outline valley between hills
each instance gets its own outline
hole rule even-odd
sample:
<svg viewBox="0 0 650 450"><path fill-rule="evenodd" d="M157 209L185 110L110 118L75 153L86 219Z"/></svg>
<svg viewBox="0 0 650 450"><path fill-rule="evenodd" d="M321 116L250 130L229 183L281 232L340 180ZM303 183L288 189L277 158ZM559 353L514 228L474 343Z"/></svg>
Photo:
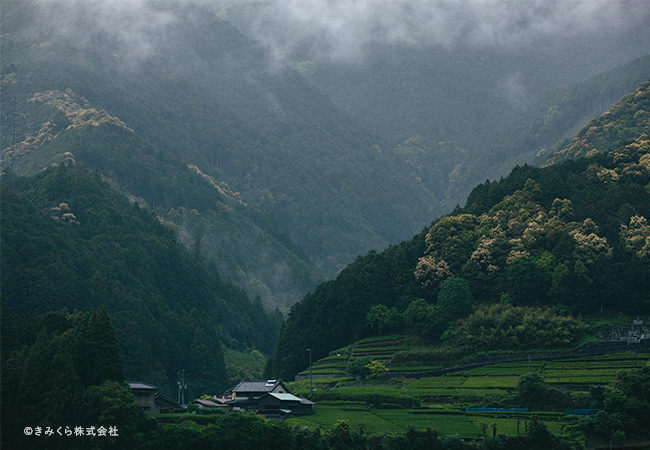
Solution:
<svg viewBox="0 0 650 450"><path fill-rule="evenodd" d="M405 8L384 4L356 9L312 0L307 8L292 2L118 1L114 10L91 0L5 1L0 20L0 132L1 408L3 448L102 449L454 449L477 450L650 448L650 143L650 9L640 0L618 5L541 2L535 11L488 1L496 15L471 2L463 11L422 2ZM438 15L451 20L431 30Z"/></svg>

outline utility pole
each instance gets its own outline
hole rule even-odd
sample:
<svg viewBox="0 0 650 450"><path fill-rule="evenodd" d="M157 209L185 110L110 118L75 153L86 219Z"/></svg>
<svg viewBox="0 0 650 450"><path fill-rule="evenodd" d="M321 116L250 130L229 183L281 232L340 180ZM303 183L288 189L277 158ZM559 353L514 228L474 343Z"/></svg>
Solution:
<svg viewBox="0 0 650 450"><path fill-rule="evenodd" d="M309 360L310 380L310 388L311 398L313 398L313 382L312 377L313 379L312 370L312 349L308 347L307 351L309 354Z"/></svg>
<svg viewBox="0 0 650 450"><path fill-rule="evenodd" d="M179 379L177 383L178 387L178 402L181 406L185 404L185 390L187 386L185 382L185 376L184 378L185 370L186 369L182 369L178 372L179 378Z"/></svg>

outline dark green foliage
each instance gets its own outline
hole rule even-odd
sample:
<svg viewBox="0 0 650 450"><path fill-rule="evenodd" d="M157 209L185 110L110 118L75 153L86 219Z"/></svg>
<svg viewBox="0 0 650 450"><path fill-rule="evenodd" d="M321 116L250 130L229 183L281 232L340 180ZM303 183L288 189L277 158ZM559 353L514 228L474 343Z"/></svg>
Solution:
<svg viewBox="0 0 650 450"><path fill-rule="evenodd" d="M93 344L73 351L74 358L87 382L94 384L97 376L106 376L112 380L123 380L122 369L115 364L101 374L96 373L96 363L118 346L117 341L99 335L111 316L125 363L124 371L129 379L146 380L172 392L178 370L187 369L191 392L213 391L228 387L221 347L223 343L234 348L271 351L279 319L267 314L259 301L251 302L241 290L220 278L216 271L185 251L176 241L173 232L163 226L149 213L132 204L84 168L69 164L50 169L31 179L2 175L2 305L4 310L25 317L64 307L72 309L89 310L105 304L107 310L99 310L81 333L95 340ZM76 218L76 222L65 222L60 217L61 204ZM53 328L58 323L51 317Z"/></svg>
<svg viewBox="0 0 650 450"><path fill-rule="evenodd" d="M105 307L102 305L91 315L88 321L79 331L77 347L74 352L74 357L77 374L84 385L99 385L103 380L121 382L124 378L124 372L123 363L120 353L119 343L116 337L115 332Z"/></svg>
<svg viewBox="0 0 650 450"><path fill-rule="evenodd" d="M78 312L70 315L64 311L38 316L26 321L15 319L8 323L3 310L3 336L9 338L10 345L3 345L2 372L2 446L8 448L43 448L44 443L33 436L29 437L23 434L23 427L50 426L56 430L59 426L116 426L120 431L120 438L115 438L107 448L119 448L131 442L141 417L140 411L123 379L122 361L113 328L104 309L100 307L92 313ZM49 438L48 448L88 448L89 441L65 439L55 436ZM84 351L88 358L79 357ZM39 439L48 439L42 435Z"/></svg>
<svg viewBox="0 0 650 450"><path fill-rule="evenodd" d="M604 436L608 438L618 431L622 431L632 434L640 434L647 437L649 432L645 424L650 423L650 366L646 364L642 369L622 370L618 375L614 387L594 397L604 409L592 416L588 416L581 421L581 427L589 433Z"/></svg>
<svg viewBox="0 0 650 450"><path fill-rule="evenodd" d="M507 270L507 277L509 288L509 293L515 305L541 305L547 303L547 295L550 285L550 280L548 275L537 263L535 259L526 257L517 260L510 265Z"/></svg>
<svg viewBox="0 0 650 450"><path fill-rule="evenodd" d="M571 406L571 401L568 394L545 383L540 375L533 373L520 377L515 392L515 402L522 407L526 407L534 411L547 409L560 410ZM545 428L534 431L529 429L529 433L535 434L536 433L550 435ZM544 424L536 424L540 427Z"/></svg>
<svg viewBox="0 0 650 450"><path fill-rule="evenodd" d="M177 23L160 34L148 35L155 58L126 62L130 49L122 49L114 34L85 24L93 20L79 20L80 32L94 44L80 47L77 41L37 23L38 8L28 8L18 1L3 11L3 66L12 67L2 101L30 119L19 122L17 134L3 142L3 149L20 143L26 137L39 132L41 124L51 117L61 135L30 153L8 151L7 165L33 173L60 159L65 151L115 180L121 189L146 200L163 217L173 208L194 208L196 202L209 201L217 218L181 216L179 226L187 224L193 239L204 239L200 246L205 255L236 253L230 258L270 289L274 302L288 306L326 274L331 276L360 253L395 242L412 234L429 218L438 201L391 152L379 146L372 135L354 123L321 92L294 70L268 70L269 53L207 8L194 4L155 3L150 6L158 13L177 17ZM91 125L69 130L63 113L43 110L38 102L29 102L37 92L70 92L75 99L85 98L91 107L108 112L134 131L132 135L104 124L94 129ZM190 197L196 187L175 165L185 169L186 164L195 165L219 182L226 182L248 204L231 213L214 208L215 196ZM267 291L243 276L249 290L267 299ZM31 45L34 40L46 39L52 47L45 52ZM251 247L249 252L228 242L237 242ZM163 173L176 188L161 182ZM174 164L160 164L167 157ZM242 272L232 267L232 275Z"/></svg>
<svg viewBox="0 0 650 450"><path fill-rule="evenodd" d="M266 420L251 414L234 413L225 415L213 415L204 423L200 416L189 417L179 423L162 425L144 435L139 445L131 447L136 450L143 449L170 449L183 448L189 445L196 450L225 448L236 450L321 450L327 449L356 450L521 450L529 449L542 450L568 450L574 448L561 439L551 435L541 423L531 420L528 436L512 437L499 436L471 442L461 440L456 434L441 438L439 431L430 429L420 430L408 426L404 434L366 434L362 425L357 429L344 420L339 421L328 430L323 432L299 426L292 428L285 421Z"/></svg>
<svg viewBox="0 0 650 450"><path fill-rule="evenodd" d="M447 327L440 299L439 282L450 274L465 280L476 304L491 304L503 301L519 305L549 306L559 304L565 312L594 314L610 309L636 315L647 312L650 288L650 266L645 244L649 230L646 221L650 214L650 142L646 136L642 136L627 145L593 157L542 168L527 166L515 168L507 178L477 186L469 196L466 206L434 222L429 230L380 254L372 253L355 261L334 280L322 285L293 308L281 331L276 352L268 368L270 373L287 378L307 366L303 348L314 347L317 357L323 357L328 351L348 344L371 329L362 329L369 311L378 304L403 312L405 323L417 332L430 338L437 338ZM548 326L529 321L531 327L527 332L534 341L518 338L506 344L514 348L529 348L542 344L544 335L558 325L570 327L550 332L559 346L576 341L580 329L572 322L544 313ZM649 93L645 86L630 97L643 105ZM608 129L606 114L601 121L603 130ZM642 110L640 105L628 105L631 110Z"/></svg>
<svg viewBox="0 0 650 450"><path fill-rule="evenodd" d="M372 331L374 333L379 335L388 333L388 332L402 328L404 324L404 320L403 315L399 313L395 307L389 308L382 304L372 306L366 315L366 321L367 325Z"/></svg>
<svg viewBox="0 0 650 450"><path fill-rule="evenodd" d="M432 305L421 298L417 298L410 303L403 314L406 328L416 332L426 338L437 338L443 330L447 320L446 315L438 305Z"/></svg>
<svg viewBox="0 0 650 450"><path fill-rule="evenodd" d="M322 358L331 350L346 345L357 337L368 331L364 319L372 307L380 304L403 311L417 295L418 290L413 271L419 257L425 250L424 231L413 239L397 246L392 246L382 253L371 252L365 256L357 258L356 262L343 270L335 281L324 283L302 301L293 306L291 313L283 325L277 344L278 350L267 366L267 374L287 379L292 378L295 373L307 367L308 363L306 348L312 348L314 359Z"/></svg>
<svg viewBox="0 0 650 450"><path fill-rule="evenodd" d="M438 296L438 300L437 305L442 316L448 321L455 320L466 316L472 311L473 303L473 298L470 289L464 279L457 277L451 277L444 281L441 286Z"/></svg>
<svg viewBox="0 0 650 450"><path fill-rule="evenodd" d="M550 308L523 307L513 306L507 303L496 303L481 307L472 314L456 323L454 337L450 339L451 342L462 347L486 350L505 350L565 347L575 342L581 335L583 331L583 324L578 320L572 317L557 314Z"/></svg>
<svg viewBox="0 0 650 450"><path fill-rule="evenodd" d="M577 136L557 150L549 162L556 162L566 159L588 156L596 152L609 151L628 144L641 136L650 132L650 118L647 113L650 108L650 82L645 82L632 94L627 95L613 105L607 114L591 121L579 132Z"/></svg>

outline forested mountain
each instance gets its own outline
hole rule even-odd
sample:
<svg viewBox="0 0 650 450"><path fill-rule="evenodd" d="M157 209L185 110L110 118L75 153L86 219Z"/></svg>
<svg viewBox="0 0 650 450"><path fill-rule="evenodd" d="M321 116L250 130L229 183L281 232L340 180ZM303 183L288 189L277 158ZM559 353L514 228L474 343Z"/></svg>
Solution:
<svg viewBox="0 0 650 450"><path fill-rule="evenodd" d="M589 157L541 168L526 166L515 168L508 177L478 185L469 196L465 207L439 219L412 239L380 253L373 252L358 258L334 280L323 284L294 306L281 331L275 355L267 369L277 376L290 377L305 366L301 349L310 347L319 358L359 337L378 331L406 327L436 342L451 324L444 338L454 340L455 328L461 338L469 330L489 329L508 316L513 318L529 307L541 308L551 306L560 314L595 314L605 311L622 311L631 315L647 312L650 288L650 264L648 259L650 244L650 141L644 127L650 83L645 83L636 91L619 102L607 113L584 128L569 146L587 142L604 151ZM521 348L522 342L503 340L502 349ZM489 323L481 325L476 322L488 318ZM489 309L496 303L501 304L501 309Z"/></svg>
<svg viewBox="0 0 650 450"><path fill-rule="evenodd" d="M330 103L328 99L295 71L272 71L264 51L228 23L200 7L172 2L151 4L155 14L175 17L169 24L142 37L150 47L144 55L92 21L93 6L57 2L13 3L3 11L3 64L5 86L3 90L7 131L3 145L5 165L20 173L31 173L63 155L64 145L42 150L43 140L37 139L46 123L57 124L50 116L33 110L62 91L87 109L95 109L120 120L125 135L129 128L152 154L195 166L218 183L226 183L253 210L263 211L248 229L211 219L197 224L189 213L177 218L169 209L192 208L187 200L160 205L143 190L132 189L149 162L141 162L116 183L121 189L143 199L160 214L190 233L189 242L199 239L205 256L215 261L224 273L242 282L252 294L261 294L269 304L288 304L315 284L314 278L332 274L359 252L405 237L434 212L435 199L411 177L395 156L374 145L376 141ZM119 158L117 150L125 145L113 137L91 137L95 161L87 161L93 168L107 153ZM58 20L80 18L72 36L56 32L40 14L50 14ZM49 145L77 131L62 120L60 133ZM150 190L156 192L167 188L152 180ZM238 250L226 242L242 242ZM273 232L265 222L278 223ZM27 150L21 146L25 140L32 145ZM79 139L79 147L86 147L86 141ZM127 153L136 159L134 150Z"/></svg>
<svg viewBox="0 0 650 450"><path fill-rule="evenodd" d="M3 56L7 63L3 65L3 166L24 174L33 173L52 163L71 158L101 170L118 189L154 210L179 230L179 237L189 247L201 249L202 256L216 263L221 271L247 289L251 295L260 295L268 306L288 305L312 285L319 276L312 262L275 223L272 217L247 203L224 182L205 173L195 164L202 166L192 139L208 142L205 134L212 134L210 145L231 146L238 148L261 148L257 136L213 102L198 101L195 109L192 104L202 93L184 82L168 79L171 73L151 70L149 66L126 67L111 59L105 61L106 44L78 49L68 40L44 41L45 50L31 47L32 41L19 39L31 30L24 22L38 13L38 6L31 10L17 2L5 9L3 28L17 31L3 35ZM129 124L109 113L103 107L126 114ZM181 157L188 152L193 155L184 162ZM98 101L93 103L78 92Z"/></svg>
<svg viewBox="0 0 650 450"><path fill-rule="evenodd" d="M217 265L221 273L270 306L286 308L321 280L333 276L356 255L409 237L430 219L450 210L479 181L506 173L514 163L532 160L539 149L549 148L584 119L634 87L650 74L646 57L592 79L588 78L641 55L647 32L640 24L613 36L609 31L579 38L555 59L559 41L551 37L532 46L496 49L471 46L405 46L384 44L371 45L357 61L322 60L306 50L283 60L271 45L273 37L260 41L254 25L240 18L266 11L258 2L128 2L110 11L99 2L57 1L7 2L0 20L2 53L2 167L28 175L69 156L103 172L119 190L145 205L177 229L180 241Z"/></svg>
<svg viewBox="0 0 650 450"><path fill-rule="evenodd" d="M260 302L250 301L244 292L219 276L214 267L208 266L177 243L173 230L161 224L157 218L114 191L98 174L70 161L29 178L6 174L2 175L2 305L3 329L13 327L12 322L65 308L69 311L92 311L103 305L111 316L120 345L127 379L146 380L173 392L178 370L185 368L192 377L191 392L217 391L228 384L221 345L241 350L254 349L270 353L281 317L266 313ZM3 354L12 347L3 341Z"/></svg>
<svg viewBox="0 0 650 450"><path fill-rule="evenodd" d="M650 57L645 56L610 70L599 70L585 63L582 81L574 65L546 52L554 43L548 42L543 45L521 49L492 49L478 48L426 49L382 48L369 51L368 62L315 65L311 79L329 95L336 104L383 139L425 185L444 205L441 213L447 212L464 199L474 185L487 179L502 176L517 164L533 162L538 152L548 153L559 140L578 131L588 119L603 113L612 103L650 77ZM585 58L584 49L562 49L574 53L576 59Z"/></svg>
<svg viewBox="0 0 650 450"><path fill-rule="evenodd" d="M67 160L77 161L100 170L114 187L142 206L151 208L176 230L179 238L186 246L217 265L221 273L231 278L251 294L262 296L269 307L286 306L318 279L315 269L306 256L274 222L272 218L247 204L227 185L202 172L197 166L185 164L163 153L119 119L93 106L70 90L65 91L52 90L37 93L25 101L22 113L35 123L34 131L27 135L13 138L19 131L11 119L12 110L4 111L3 130L4 148L3 165L19 173L32 173L49 164ZM3 92L6 103L21 89L22 81L13 79L13 74L6 77Z"/></svg>
<svg viewBox="0 0 650 450"><path fill-rule="evenodd" d="M562 144L549 159L546 164L556 163L560 161L594 155L600 152L610 151L640 139L641 136L650 134L650 83L644 83L637 91L624 97L619 101L605 114L589 122L574 138Z"/></svg>
<svg viewBox="0 0 650 450"><path fill-rule="evenodd" d="M629 25L630 35L610 34L604 29L569 39L560 34L540 38L537 42L506 45L464 45L458 42L428 43L425 37L419 45L372 43L351 61L339 58L324 60L307 52L298 55L312 62L308 70L309 79L326 93L336 105L378 136L410 167L443 206L441 213L446 213L463 200L477 183L505 175L515 165L534 161L537 152L549 151L559 140L576 133L587 120L603 113L612 103L650 77L650 61L647 57L649 37L647 20L642 24Z"/></svg>

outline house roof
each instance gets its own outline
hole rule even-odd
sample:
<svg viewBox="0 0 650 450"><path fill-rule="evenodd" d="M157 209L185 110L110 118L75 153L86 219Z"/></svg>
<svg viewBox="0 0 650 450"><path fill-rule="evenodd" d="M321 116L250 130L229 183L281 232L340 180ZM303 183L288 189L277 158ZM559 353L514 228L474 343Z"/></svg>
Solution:
<svg viewBox="0 0 650 450"><path fill-rule="evenodd" d="M246 405L252 405L257 404L258 399L260 398L251 399L247 399L245 398L241 399L237 398L232 400L227 401L227 404L231 406Z"/></svg>
<svg viewBox="0 0 650 450"><path fill-rule="evenodd" d="M130 389L138 389L155 390L158 388L155 386L139 382L128 382Z"/></svg>
<svg viewBox="0 0 650 450"><path fill-rule="evenodd" d="M265 381L242 381L232 389L232 392L259 392L261 393L270 392L274 389L280 384L282 384L282 382L278 380L269 380Z"/></svg>
<svg viewBox="0 0 650 450"><path fill-rule="evenodd" d="M292 394L282 393L269 393L268 395L272 396L282 401L295 401L299 402L302 400Z"/></svg>
<svg viewBox="0 0 650 450"><path fill-rule="evenodd" d="M208 400L197 399L195 402L206 407L217 407L221 406L221 405L212 401Z"/></svg>
<svg viewBox="0 0 650 450"><path fill-rule="evenodd" d="M178 404L174 399L161 393L157 393L154 400L157 405L163 407L179 409L184 409L182 405Z"/></svg>

